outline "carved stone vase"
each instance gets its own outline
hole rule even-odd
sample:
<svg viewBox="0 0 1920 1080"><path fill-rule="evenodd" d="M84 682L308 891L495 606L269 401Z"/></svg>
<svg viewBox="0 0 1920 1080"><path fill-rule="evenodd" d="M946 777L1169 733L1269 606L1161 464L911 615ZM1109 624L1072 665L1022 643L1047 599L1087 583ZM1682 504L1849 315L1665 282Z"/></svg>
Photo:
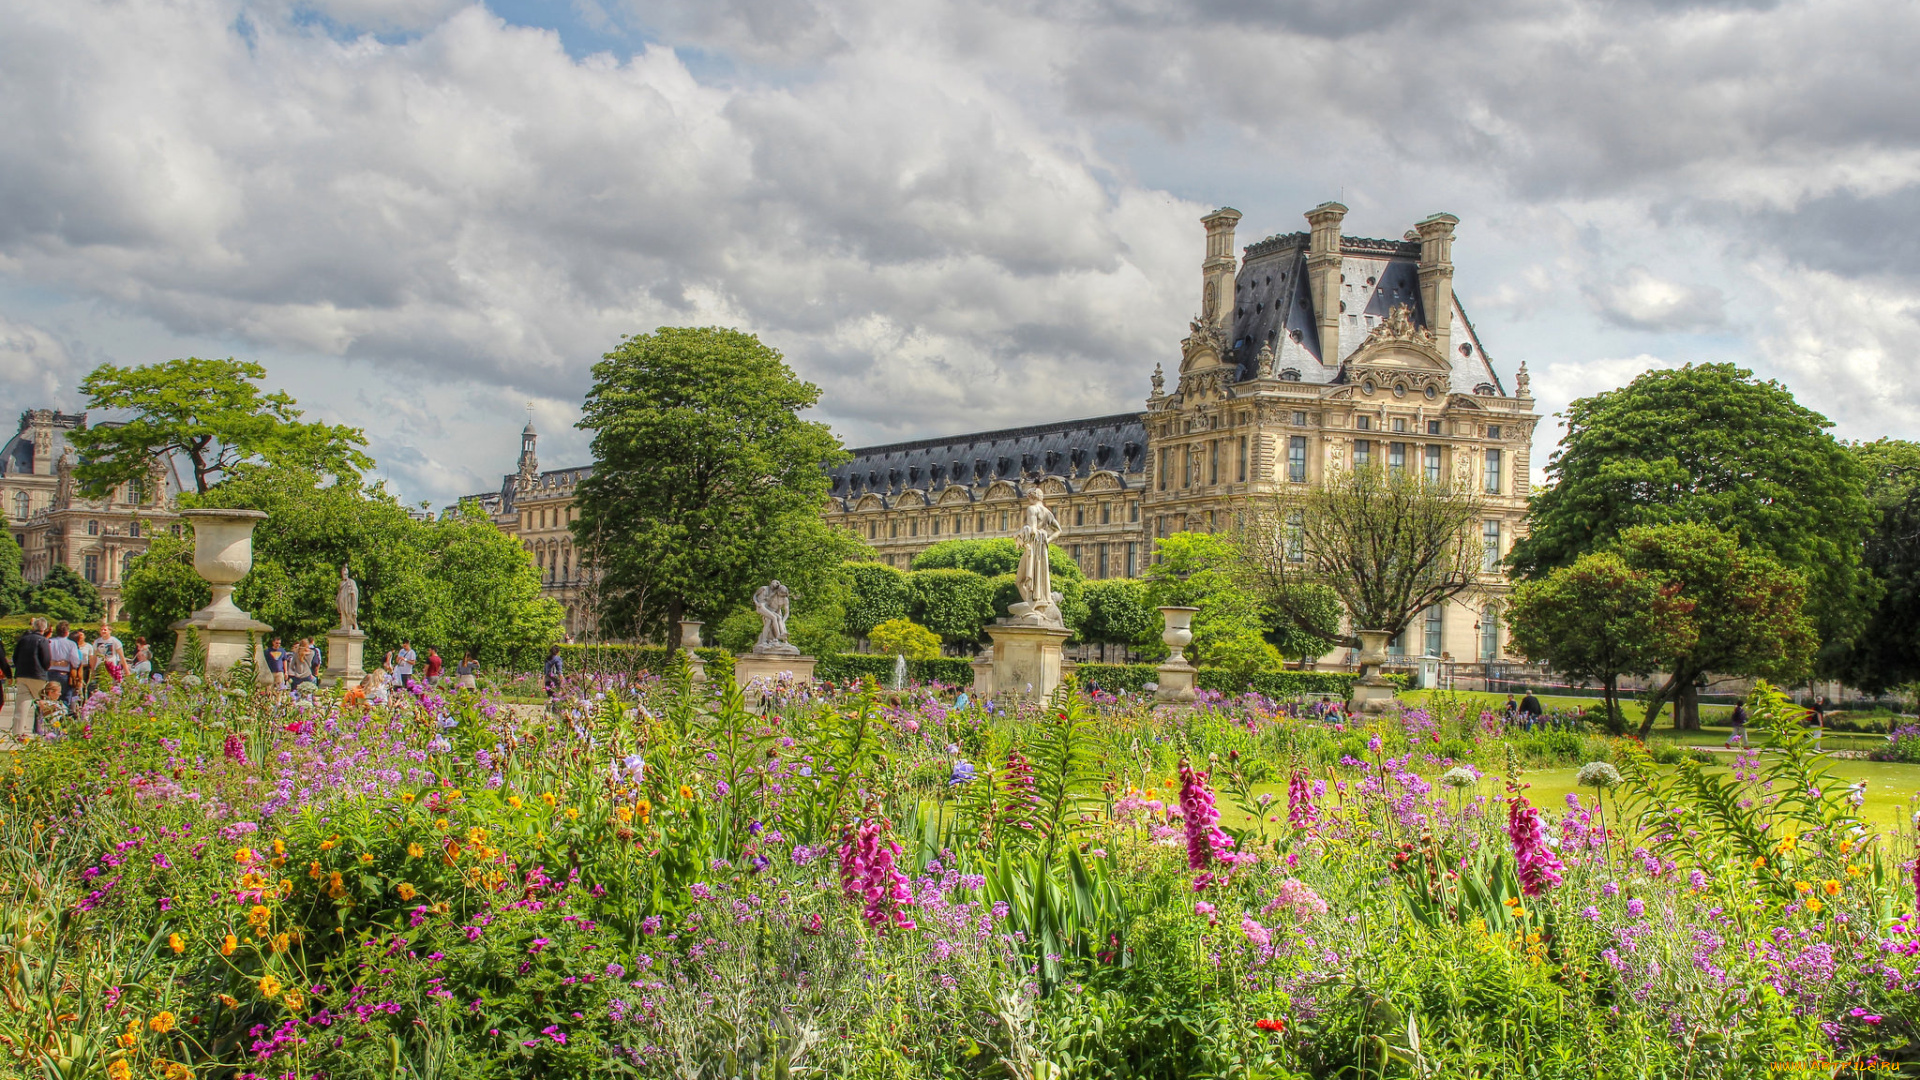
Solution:
<svg viewBox="0 0 1920 1080"><path fill-rule="evenodd" d="M1359 658L1360 676L1352 686L1350 704L1356 712L1379 712L1389 707L1395 699L1397 688L1381 675L1381 667L1386 659L1386 648L1393 635L1382 630L1356 630L1356 635L1361 643Z"/></svg>
<svg viewBox="0 0 1920 1080"><path fill-rule="evenodd" d="M196 632L204 655L204 670L209 677L223 674L248 657L250 643L260 681L270 680L264 661L265 644L272 628L237 607L231 599L235 585L250 571L253 557L251 537L255 526L269 515L256 510L189 509L180 514L194 528L195 542L193 561L195 571L212 586L212 599L207 605L171 626L177 635L171 667L177 671L187 667L188 631Z"/></svg>
<svg viewBox="0 0 1920 1080"><path fill-rule="evenodd" d="M1168 658L1157 668L1158 682L1156 701L1162 704L1175 705L1190 703L1194 700L1197 669L1184 657L1184 649L1192 643L1191 621L1198 608L1186 606L1167 606L1159 609L1163 616L1164 626L1162 640L1169 650Z"/></svg>

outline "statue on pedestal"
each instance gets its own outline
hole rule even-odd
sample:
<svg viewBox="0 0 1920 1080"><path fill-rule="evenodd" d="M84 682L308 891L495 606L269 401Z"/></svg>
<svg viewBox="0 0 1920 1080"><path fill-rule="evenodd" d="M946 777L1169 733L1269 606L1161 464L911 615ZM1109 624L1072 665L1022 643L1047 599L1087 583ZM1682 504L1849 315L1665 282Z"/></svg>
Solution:
<svg viewBox="0 0 1920 1080"><path fill-rule="evenodd" d="M1045 505L1042 492L1036 487L1028 492L1021 525L1013 537L1021 550L1016 572L1016 583L1023 602L1009 606L1010 624L1064 627L1060 607L1063 598L1051 588L1051 575L1047 546L1062 531L1058 519Z"/></svg>
<svg viewBox="0 0 1920 1080"><path fill-rule="evenodd" d="M336 607L341 620L338 630L358 630L357 621L357 608L359 600L358 584L351 579L348 566L344 563L340 572L340 582L336 596Z"/></svg>
<svg viewBox="0 0 1920 1080"><path fill-rule="evenodd" d="M762 620L762 630L752 652L759 655L798 655L799 650L789 642L787 624L790 612L790 589L784 584L776 580L756 590L752 598L753 607Z"/></svg>

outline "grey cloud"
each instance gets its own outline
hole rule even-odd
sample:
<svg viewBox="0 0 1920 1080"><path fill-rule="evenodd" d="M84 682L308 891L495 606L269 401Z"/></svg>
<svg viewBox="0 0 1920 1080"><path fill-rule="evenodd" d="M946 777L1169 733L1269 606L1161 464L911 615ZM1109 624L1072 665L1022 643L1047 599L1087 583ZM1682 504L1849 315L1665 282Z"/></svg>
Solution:
<svg viewBox="0 0 1920 1080"><path fill-rule="evenodd" d="M1642 266L1630 266L1609 280L1589 284L1585 291L1590 301L1603 318L1623 328L1660 332L1705 330L1719 326L1725 321L1725 295L1717 288L1707 284L1679 282L1659 276Z"/></svg>

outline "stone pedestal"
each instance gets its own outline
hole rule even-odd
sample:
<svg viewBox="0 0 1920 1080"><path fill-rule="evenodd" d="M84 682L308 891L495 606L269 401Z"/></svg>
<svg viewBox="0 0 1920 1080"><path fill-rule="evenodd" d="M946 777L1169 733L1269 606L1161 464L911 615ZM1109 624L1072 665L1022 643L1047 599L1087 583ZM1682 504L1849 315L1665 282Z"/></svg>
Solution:
<svg viewBox="0 0 1920 1080"><path fill-rule="evenodd" d="M328 631L324 658L326 665L323 673L326 678L339 682L359 680L364 677L363 656L365 637L364 631L337 629Z"/></svg>
<svg viewBox="0 0 1920 1080"><path fill-rule="evenodd" d="M734 657L734 678L750 701L757 701L761 695L752 685L756 679L769 684L782 676L791 676L796 684L812 683L816 658L798 654L775 654L751 652Z"/></svg>
<svg viewBox="0 0 1920 1080"><path fill-rule="evenodd" d="M1000 696L1012 695L1045 698L1061 684L1063 672L1063 643L1072 634L1068 630L1044 626L996 625L985 628L991 639L991 693Z"/></svg>
<svg viewBox="0 0 1920 1080"><path fill-rule="evenodd" d="M1379 713L1391 708L1396 699L1397 688L1380 675L1380 670L1385 658L1385 650L1391 635L1384 631L1370 630L1357 630L1356 634L1361 642L1360 663L1361 677L1353 684L1349 700L1351 708L1358 713Z"/></svg>
<svg viewBox="0 0 1920 1080"><path fill-rule="evenodd" d="M691 670L691 681L696 684L705 683L707 679L704 661L693 651L700 646L700 632L703 622L695 620L683 620L679 623L680 637L679 643L685 652L684 658Z"/></svg>
<svg viewBox="0 0 1920 1080"><path fill-rule="evenodd" d="M1158 687L1155 695L1157 703L1172 705L1190 704L1195 698L1195 685L1197 670L1184 656L1184 648L1192 642L1191 621L1198 608L1182 606L1160 607L1164 622L1162 639L1170 651L1166 661L1157 667Z"/></svg>
<svg viewBox="0 0 1920 1080"><path fill-rule="evenodd" d="M993 689L993 664L991 650L976 657L971 663L972 673L971 693L982 696L991 694Z"/></svg>
<svg viewBox="0 0 1920 1080"><path fill-rule="evenodd" d="M170 668L183 671L188 665L187 638L190 631L198 637L204 660L203 672L209 677L221 676L252 654L258 681L271 681L265 662L265 647L273 628L238 608L232 601L233 586L250 571L252 558L251 533L258 521L267 517L266 512L250 510L197 509L180 512L195 531L194 570L212 585L211 603L171 626L177 636Z"/></svg>

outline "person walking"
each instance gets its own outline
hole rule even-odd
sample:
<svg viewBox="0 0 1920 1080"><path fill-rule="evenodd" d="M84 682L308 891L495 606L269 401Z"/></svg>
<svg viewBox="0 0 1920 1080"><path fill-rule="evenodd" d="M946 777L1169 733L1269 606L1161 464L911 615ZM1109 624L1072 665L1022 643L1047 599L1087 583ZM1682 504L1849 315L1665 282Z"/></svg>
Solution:
<svg viewBox="0 0 1920 1080"><path fill-rule="evenodd" d="M46 636L47 620L36 617L16 641L12 659L12 674L16 681L15 708L12 731L15 739L21 739L37 730L38 700L44 687L49 683L52 660L51 643Z"/></svg>
<svg viewBox="0 0 1920 1080"><path fill-rule="evenodd" d="M563 675L563 665L560 645L554 644L550 648L543 670L545 690L550 701L556 698L559 692Z"/></svg>
<svg viewBox="0 0 1920 1080"><path fill-rule="evenodd" d="M426 683L430 687L435 685L443 669L443 661L435 649L429 646L424 675Z"/></svg>
<svg viewBox="0 0 1920 1080"><path fill-rule="evenodd" d="M1820 749L1821 741L1824 730L1824 719L1828 710L1827 700L1823 695L1816 698L1809 712L1809 724L1814 728L1813 739L1813 746L1816 751Z"/></svg>
<svg viewBox="0 0 1920 1080"><path fill-rule="evenodd" d="M400 649L395 656L396 663L392 664L392 674L395 682L402 687L408 689L412 689L412 677L418 658L409 641L403 641Z"/></svg>
<svg viewBox="0 0 1920 1080"><path fill-rule="evenodd" d="M1743 749L1750 748L1746 729L1748 716L1744 706L1744 702L1736 702L1731 718L1731 733L1727 742L1723 744L1724 748L1733 748L1737 742L1739 748Z"/></svg>
<svg viewBox="0 0 1920 1080"><path fill-rule="evenodd" d="M476 679L479 666L471 652L464 654L462 660L456 669L456 689L468 690L475 689L477 684Z"/></svg>
<svg viewBox="0 0 1920 1080"><path fill-rule="evenodd" d="M59 685L62 703L70 703L73 691L73 682L81 662L81 658L77 646L70 638L70 623L61 620L55 627L49 642L52 658L49 668L49 679Z"/></svg>
<svg viewBox="0 0 1920 1080"><path fill-rule="evenodd" d="M1519 715L1526 731L1532 731L1545 713L1539 700L1529 688L1519 704Z"/></svg>

